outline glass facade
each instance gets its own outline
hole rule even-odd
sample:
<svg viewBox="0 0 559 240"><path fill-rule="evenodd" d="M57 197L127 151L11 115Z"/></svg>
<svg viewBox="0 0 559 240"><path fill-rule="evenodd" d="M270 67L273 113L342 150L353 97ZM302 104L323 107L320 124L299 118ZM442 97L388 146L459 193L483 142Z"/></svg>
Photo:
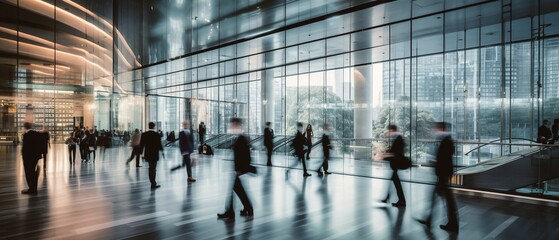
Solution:
<svg viewBox="0 0 559 240"><path fill-rule="evenodd" d="M9 20L0 24L0 48L15 57L3 58L1 79L12 96L3 96L3 124L17 129L26 113L33 111L38 119L55 110L51 126L76 125L76 117L81 117L86 126L96 125L100 129L121 129L145 128L147 122L154 121L163 132L177 131L183 119L189 119L196 125L203 121L207 124L208 141L218 148L228 146L228 119L235 116L245 119L247 132L254 140L261 136L265 122L271 122L277 136L276 154L291 154L287 143L296 130L296 122L313 125L317 143L326 123L333 125L335 145L332 172L385 178L374 171L382 165L375 160L386 146L385 132L389 124L396 124L406 139L408 155L416 165L429 165L434 151L430 122L448 121L457 144L455 163L458 169L531 148L542 120L559 118L559 5L553 0L528 1L524 0L486 1L482 0L316 1L232 1L226 0L108 1L40 1L33 3L13 0L1 2L3 14ZM423 167L402 171L402 179L420 182L431 182ZM32 26L21 18L29 13L41 20L41 26ZM34 49L45 51L37 67L33 67ZM258 150L264 149L256 141L252 146ZM67 118L63 114L67 106L71 110ZM19 115L10 121L10 111ZM277 165L289 166L287 161Z"/></svg>

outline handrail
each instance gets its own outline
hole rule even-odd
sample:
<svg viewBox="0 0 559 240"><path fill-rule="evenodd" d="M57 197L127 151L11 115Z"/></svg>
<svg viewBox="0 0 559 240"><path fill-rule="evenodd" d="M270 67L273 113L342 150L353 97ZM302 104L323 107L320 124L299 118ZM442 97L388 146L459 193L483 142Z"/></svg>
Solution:
<svg viewBox="0 0 559 240"><path fill-rule="evenodd" d="M487 143L483 143L483 144L472 149L463 155L467 156L470 153L480 148L488 145L493 143L497 141L508 140L514 140L512 139L519 140L523 140L531 142L537 142L530 139L522 138L504 138L506 139L499 138L501 139L496 139L491 141Z"/></svg>

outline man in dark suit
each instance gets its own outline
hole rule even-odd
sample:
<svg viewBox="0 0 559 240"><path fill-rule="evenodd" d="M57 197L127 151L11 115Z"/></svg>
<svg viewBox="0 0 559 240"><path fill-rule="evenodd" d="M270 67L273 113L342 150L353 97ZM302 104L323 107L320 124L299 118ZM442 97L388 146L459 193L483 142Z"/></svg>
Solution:
<svg viewBox="0 0 559 240"><path fill-rule="evenodd" d="M188 175L188 182L195 182L196 180L192 177L191 160L191 155L194 150L194 141L193 132L190 126L190 120L186 120L182 122L183 130L179 132L179 146L181 154L183 158L183 162L182 166L175 167L170 171L174 171L182 167L186 166L186 170Z"/></svg>
<svg viewBox="0 0 559 240"><path fill-rule="evenodd" d="M435 191L432 196L432 204L430 212L425 220L417 220L421 223L429 227L431 224L432 213L437 195L444 197L446 202L448 223L445 225L440 225L441 229L452 232L458 232L459 228L457 212L457 207L451 190L449 187L449 182L453 172L453 157L455 149L454 144L450 133L446 131L448 123L441 122L436 124L436 138L439 142L439 146L436 155L435 172L438 178L436 184Z"/></svg>
<svg viewBox="0 0 559 240"><path fill-rule="evenodd" d="M321 171L321 167L324 171L324 174L331 174L328 170L328 163L330 155L330 151L332 147L329 134L331 133L331 127L329 124L325 124L324 128L324 132L321 140L323 152L323 161L322 165L320 165L317 171L318 172L318 176L323 176L323 172Z"/></svg>
<svg viewBox="0 0 559 240"><path fill-rule="evenodd" d="M230 127L233 132L240 133L232 147L235 167L235 175L233 187L233 191L231 194L226 211L221 214L217 214L218 218L225 219L234 219L235 215L233 207L233 203L234 197L233 192L236 193L244 207L244 209L240 211L240 216L253 217L253 207L246 193L239 177L246 173L256 173L256 169L251 164L251 156L248 138L242 134L242 121L238 118L232 118L230 121Z"/></svg>
<svg viewBox="0 0 559 240"><path fill-rule="evenodd" d="M273 143L274 133L272 127L271 129L271 124L270 122L266 122L265 128L264 131L264 146L266 147L267 153L267 166L272 166L272 161Z"/></svg>
<svg viewBox="0 0 559 240"><path fill-rule="evenodd" d="M312 176L307 171L306 163L305 158L305 146L307 145L307 141L303 133L304 133L303 125L300 121L297 124L297 132L293 141L291 145L294 149L295 154L297 157L298 161L293 164L290 168L295 168L298 163L298 162L302 162L304 172L303 177ZM288 169L286 173L286 178L290 170Z"/></svg>
<svg viewBox="0 0 559 240"><path fill-rule="evenodd" d="M205 142L206 128L204 121L203 123L202 121L199 125L198 132L199 136L199 140L200 144L203 144Z"/></svg>
<svg viewBox="0 0 559 240"><path fill-rule="evenodd" d="M553 135L552 137L552 132L547 126L549 122L546 118L544 121L543 119L542 125L538 128L538 132L537 139L538 143L544 144L548 144L551 139L552 141Z"/></svg>
<svg viewBox="0 0 559 240"><path fill-rule="evenodd" d="M143 152L145 158L149 165L149 179L151 183L151 189L155 189L161 187L155 182L157 162L159 159L159 151L163 151L163 147L161 143L160 135L155 131L155 123L151 122L148 124L149 130L143 133L142 134L140 140L140 152L144 151Z"/></svg>
<svg viewBox="0 0 559 240"><path fill-rule="evenodd" d="M23 194L36 195L37 191L38 179L40 171L37 167L37 164L42 154L41 147L41 143L44 138L42 134L32 129L33 124L29 122L24 122L24 129L25 131L22 138L22 156L26 180L29 187L28 190L22 190L21 193Z"/></svg>
<svg viewBox="0 0 559 240"><path fill-rule="evenodd" d="M389 156L386 160L390 161L390 166L393 171L392 177L392 181L395 187L397 193L398 199L397 203L392 203L393 206L398 207L406 207L406 202L402 187L401 182L399 178L398 173L397 161L404 157L404 148L405 144L403 139L401 135L398 131L397 125L389 125L388 129L388 133L390 142L390 146L388 152ZM387 191L387 196L383 202L388 202L390 195L390 190Z"/></svg>

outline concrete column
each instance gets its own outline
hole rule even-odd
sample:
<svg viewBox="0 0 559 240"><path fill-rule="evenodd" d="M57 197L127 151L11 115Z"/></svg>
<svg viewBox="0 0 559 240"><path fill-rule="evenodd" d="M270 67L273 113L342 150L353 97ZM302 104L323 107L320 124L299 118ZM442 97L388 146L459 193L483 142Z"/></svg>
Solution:
<svg viewBox="0 0 559 240"><path fill-rule="evenodd" d="M354 120L354 138L358 139L367 138L372 138L372 68L371 64L366 66L358 67L354 68L354 97L355 101ZM356 158L369 158L371 154L371 149L363 149L357 148L354 153ZM369 141L357 141L355 145L362 146L370 146Z"/></svg>
<svg viewBox="0 0 559 240"><path fill-rule="evenodd" d="M261 108L262 106L261 114L262 124L265 124L266 122L270 122L274 123L275 117L275 112L274 89L274 73L272 69L267 69L262 72L261 92L263 93L262 97L262 101ZM265 126L260 126L263 127Z"/></svg>

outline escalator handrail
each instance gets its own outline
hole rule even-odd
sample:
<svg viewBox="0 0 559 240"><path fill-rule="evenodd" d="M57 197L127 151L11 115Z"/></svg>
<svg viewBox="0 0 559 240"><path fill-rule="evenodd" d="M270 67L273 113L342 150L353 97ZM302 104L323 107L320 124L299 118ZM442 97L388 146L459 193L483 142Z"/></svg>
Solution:
<svg viewBox="0 0 559 240"><path fill-rule="evenodd" d="M522 138L498 138L500 139L496 139L489 142L484 143L479 146L476 147L472 149L463 155L467 156L470 153L480 148L491 144L498 141L507 140L523 140L535 143L538 143L535 141L530 139Z"/></svg>

